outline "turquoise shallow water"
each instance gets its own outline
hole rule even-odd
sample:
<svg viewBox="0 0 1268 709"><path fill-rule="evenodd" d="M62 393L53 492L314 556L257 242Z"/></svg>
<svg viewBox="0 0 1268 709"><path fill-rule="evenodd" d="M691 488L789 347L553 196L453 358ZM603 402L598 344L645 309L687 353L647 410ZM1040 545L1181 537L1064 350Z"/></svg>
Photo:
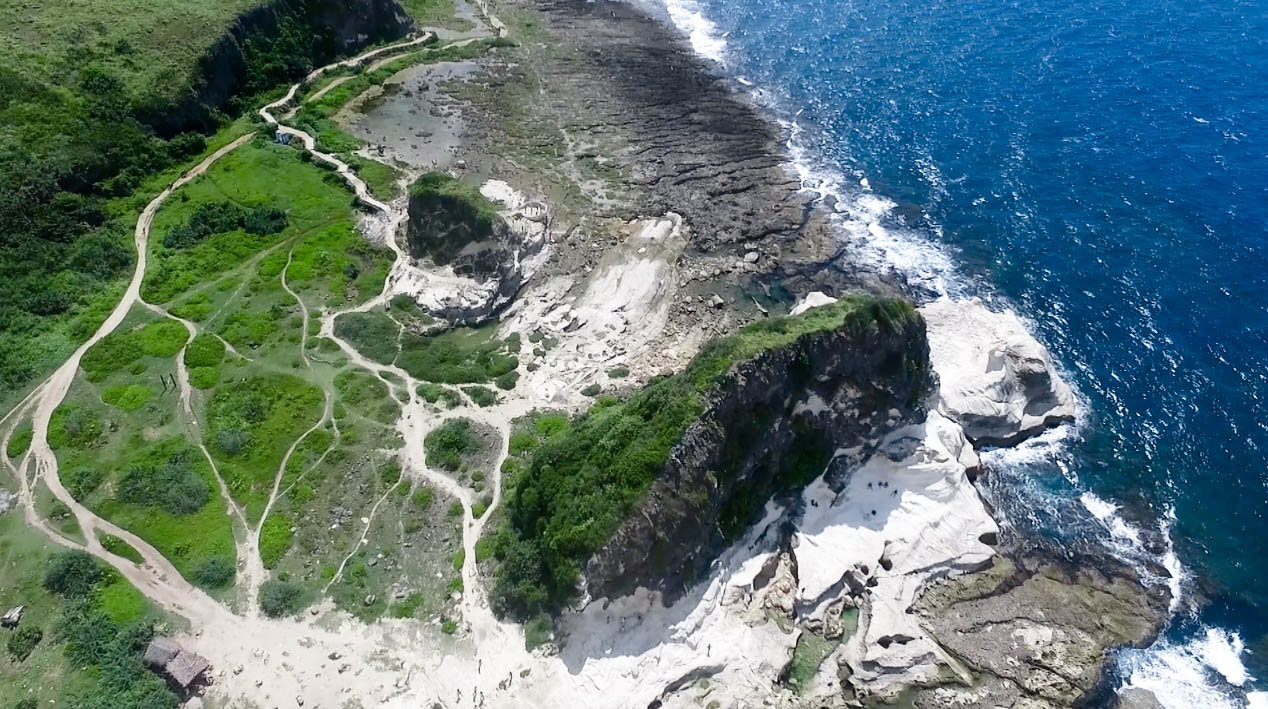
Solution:
<svg viewBox="0 0 1268 709"><path fill-rule="evenodd" d="M972 0L668 0L668 14L698 49L790 126L805 184L839 194L843 220L879 268L894 268L931 294L980 295L1021 313L1058 359L1087 404L1080 426L1020 451L991 455L997 471L988 490L1010 524L1074 549L1087 542L1108 545L1126 557L1169 562L1172 548L1185 578L1173 625L1153 649L1120 656L1122 681L1155 687L1173 707L1268 705L1255 676L1268 676L1268 507L1268 4L1235 0L1126 0L994 2ZM1170 549L1149 544L1150 529L1175 542Z"/></svg>

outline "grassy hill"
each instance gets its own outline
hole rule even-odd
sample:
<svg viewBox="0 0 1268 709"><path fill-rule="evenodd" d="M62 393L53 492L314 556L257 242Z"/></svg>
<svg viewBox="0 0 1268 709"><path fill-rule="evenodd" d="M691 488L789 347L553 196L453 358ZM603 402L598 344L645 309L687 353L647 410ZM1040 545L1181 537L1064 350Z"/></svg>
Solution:
<svg viewBox="0 0 1268 709"><path fill-rule="evenodd" d="M232 116L256 105L260 95L293 80L342 51L398 37L403 31L394 0L66 0L59 2L14 0L0 4L0 22L10 29L0 37L0 344L0 402L10 403L31 380L62 359L97 326L134 263L130 233L140 207L170 177L207 151L211 132L228 127ZM199 94L205 73L214 67L213 92ZM206 59L216 47L215 62Z"/></svg>
<svg viewBox="0 0 1268 709"><path fill-rule="evenodd" d="M98 65L121 80L125 92L134 97L168 89L178 84L188 84L196 62L221 35L236 15L264 0L70 0L62 2L42 2L38 0L16 0L0 4L0 23L9 28L0 39L0 65L24 77L39 79L55 86L74 87L79 70L88 64Z"/></svg>

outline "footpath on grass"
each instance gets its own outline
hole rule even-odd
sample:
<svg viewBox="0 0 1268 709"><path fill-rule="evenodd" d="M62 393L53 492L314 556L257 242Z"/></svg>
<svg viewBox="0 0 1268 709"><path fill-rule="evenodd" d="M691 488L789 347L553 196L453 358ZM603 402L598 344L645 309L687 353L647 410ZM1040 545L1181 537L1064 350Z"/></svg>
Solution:
<svg viewBox="0 0 1268 709"><path fill-rule="evenodd" d="M200 436L203 429L192 404L193 393L182 347L176 359L180 408L187 430L209 464L233 522L240 571L239 586L246 590L247 606L240 616L184 578L171 562L150 543L93 512L73 496L62 483L56 455L49 443L50 419L67 396L86 352L116 331L137 305L181 324L187 333L186 347L201 333L198 325L144 300L140 292L146 276L148 246L155 215L171 196L256 135L253 131L218 149L180 177L149 202L138 219L133 237L138 259L128 287L106 320L71 356L0 421L0 458L19 484L17 496L27 523L63 547L81 550L108 564L158 606L189 621L193 633L219 639L224 654L212 660L226 662L259 653L263 645L293 633L284 621L270 621L259 616L259 589L268 574L260 555L260 532L283 488L283 478L290 458L307 435L330 422L337 440L339 432L332 419L332 391L325 390L321 418L291 443L277 470L263 513L253 525L243 506L236 501ZM512 420L528 412L524 404L513 399L487 408L476 405L464 391L445 384L461 404L438 415L417 392L424 383L399 367L371 361L334 331L337 317L383 305L392 297L387 279L379 295L351 308L323 312L315 318L287 282L285 267L279 277L283 288L300 303L304 328L299 342L304 365L312 367L305 349L310 318L320 321L320 335L334 341L351 362L382 381L397 401L404 401L397 426L406 445L401 454L403 468L458 500L463 509L462 544L463 615L472 638L522 646L522 641L505 637L509 631L491 613L478 575L475 547L485 523L502 500L501 466L507 455ZM302 87L326 73L351 68L364 71L383 66L394 55L434 40L434 32L424 32L419 36L322 67L292 86L282 98L259 109L259 116L278 133L300 141L315 160L331 166L380 225L396 267L409 259L393 238L406 213L403 199L394 207L374 197L364 181L340 157L318 150L317 140L308 132L283 124L275 114L289 107ZM449 420L462 417L496 430L499 442L488 480L492 495L482 500L448 474L427 465L423 441L427 434ZM37 512L36 491L41 483L72 513L82 533L82 541L65 536ZM303 632L312 647L312 635L318 635L317 650L346 646L349 638L305 625ZM31 442L17 461L7 455L11 438L20 425L29 421ZM123 539L141 557L137 564L103 547L99 534ZM367 538L386 493L377 500L361 533L361 542ZM479 4L495 36L506 36L506 27ZM484 38L475 37L448 44L439 50L463 46ZM340 565L331 584L338 580L352 553ZM380 679L372 671L364 682ZM332 82L321 93L339 84Z"/></svg>

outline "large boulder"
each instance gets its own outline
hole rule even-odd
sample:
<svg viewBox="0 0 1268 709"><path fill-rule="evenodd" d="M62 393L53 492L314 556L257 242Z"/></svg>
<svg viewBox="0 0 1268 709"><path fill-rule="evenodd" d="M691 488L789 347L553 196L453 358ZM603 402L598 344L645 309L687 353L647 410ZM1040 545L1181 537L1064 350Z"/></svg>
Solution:
<svg viewBox="0 0 1268 709"><path fill-rule="evenodd" d="M932 365L940 380L937 409L949 418L960 423L969 439L978 445L1012 445L1048 427L1074 418L1077 410L1074 395L1056 371L1047 349L1031 336L1015 313L990 311L979 299L959 301L941 299L919 308L926 321Z"/></svg>
<svg viewBox="0 0 1268 709"><path fill-rule="evenodd" d="M454 323L475 324L488 320L511 302L530 274L526 261L541 252L545 227L518 214L513 225L493 203L476 189L446 174L433 172L421 176L410 188L406 232L410 255L426 267L405 270L394 278L396 290L413 296L420 306L435 316Z"/></svg>

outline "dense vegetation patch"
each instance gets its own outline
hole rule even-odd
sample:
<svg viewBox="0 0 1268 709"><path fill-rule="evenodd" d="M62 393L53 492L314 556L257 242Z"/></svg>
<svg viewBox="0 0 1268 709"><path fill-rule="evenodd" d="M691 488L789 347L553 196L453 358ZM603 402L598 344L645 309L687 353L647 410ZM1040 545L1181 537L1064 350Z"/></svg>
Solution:
<svg viewBox="0 0 1268 709"><path fill-rule="evenodd" d="M205 333L200 333L189 343L184 356L185 364L190 368L203 367L213 367L219 364L223 359L226 349L223 342L215 336Z"/></svg>
<svg viewBox="0 0 1268 709"><path fill-rule="evenodd" d="M436 336L423 336L407 334L402 337L402 350L395 363L416 378L427 381L451 384L482 383L490 381L514 371L520 362L512 352L518 348L518 340L513 338L500 341L491 337L491 331L459 328Z"/></svg>
<svg viewBox="0 0 1268 709"><path fill-rule="evenodd" d="M462 465L465 458L481 450L481 443L471 420L460 417L449 419L425 436L426 465L451 471L457 471Z"/></svg>
<svg viewBox="0 0 1268 709"><path fill-rule="evenodd" d="M87 671L98 680L86 691L75 693L67 705L75 709L105 709L109 707L144 707L148 709L174 709L178 702L161 679L143 666L141 659L145 646L153 635L153 628L148 622L137 620L140 615L134 612L121 613L121 604L132 604L122 596L136 596L136 592L112 570L104 567L85 551L63 551L50 556L42 587L63 600L61 617L56 626L55 639L62 644L67 658L76 667ZM123 589L127 592L120 597L118 589Z"/></svg>
<svg viewBox="0 0 1268 709"><path fill-rule="evenodd" d="M185 248L198 244L211 235L239 230L259 236L274 234L283 230L287 224L286 214L279 209L264 207L246 209L230 202L200 204L189 217L187 222L170 230L164 238L163 245L169 248Z"/></svg>
<svg viewBox="0 0 1268 709"><path fill-rule="evenodd" d="M770 349L786 346L808 333L835 329L849 322L873 328L890 328L914 314L908 303L859 297L811 311L797 318L775 318L746 327L733 336L709 342L681 374L654 379L624 402L601 396L588 412L569 422L556 416L542 417L512 440L505 499L507 513L494 538L499 568L491 595L495 610L524 620L559 609L575 597L582 563L606 543L644 494L690 424L702 414L707 398L732 365ZM787 478L790 485L804 480L804 471L818 460L797 467Z"/></svg>
<svg viewBox="0 0 1268 709"><path fill-rule="evenodd" d="M193 465L195 453L189 448L182 448L173 453L163 462L144 462L130 468L120 479L117 494L121 501L142 505L156 505L173 514L180 515L197 512L206 504L210 493L208 486Z"/></svg>

